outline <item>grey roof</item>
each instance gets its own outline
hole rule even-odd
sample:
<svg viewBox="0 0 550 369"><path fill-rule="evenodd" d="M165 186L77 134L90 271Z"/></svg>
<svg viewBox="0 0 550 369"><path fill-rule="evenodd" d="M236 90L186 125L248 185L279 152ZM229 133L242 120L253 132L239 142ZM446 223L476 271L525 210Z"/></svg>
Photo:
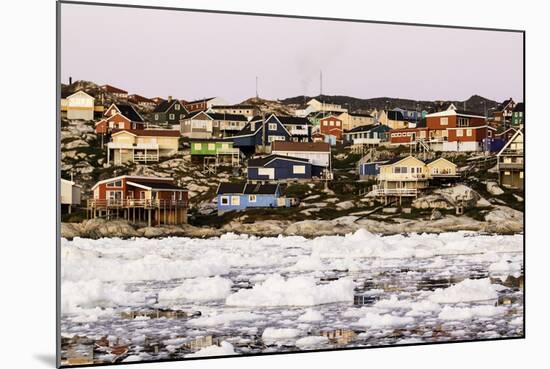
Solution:
<svg viewBox="0 0 550 369"><path fill-rule="evenodd" d="M346 132L346 133L350 133L365 132L369 131L377 125L371 124L369 125L364 125L358 126Z"/></svg>
<svg viewBox="0 0 550 369"><path fill-rule="evenodd" d="M278 184L261 184L239 183L220 183L219 188L218 186L217 194L266 194L276 194L278 188Z"/></svg>
<svg viewBox="0 0 550 369"><path fill-rule="evenodd" d="M275 115L276 117L282 124L287 125L311 125L311 123L308 119L304 117L286 116Z"/></svg>
<svg viewBox="0 0 550 369"><path fill-rule="evenodd" d="M522 102L518 102L520 103L517 103L513 110L513 112L522 112L526 111L524 109L524 103Z"/></svg>
<svg viewBox="0 0 550 369"><path fill-rule="evenodd" d="M119 103L115 103L116 108L119 110L122 115L134 122L144 122L143 118L140 115L135 109L132 105L128 104Z"/></svg>
<svg viewBox="0 0 550 369"><path fill-rule="evenodd" d="M391 110L387 112L388 119L393 120L400 121L404 121L404 118L402 113L398 111L396 111Z"/></svg>
<svg viewBox="0 0 550 369"><path fill-rule="evenodd" d="M309 159L299 158L289 156L279 155L270 155L265 157L259 158L250 159L248 162L248 167L261 167L268 163L269 162L274 159L288 160L299 161L305 163L309 163Z"/></svg>
<svg viewBox="0 0 550 369"><path fill-rule="evenodd" d="M171 99L173 100L166 100L162 101L159 105L157 105L153 112L156 113L163 113L169 110L172 105L177 102L183 107L183 106L180 101L176 99Z"/></svg>

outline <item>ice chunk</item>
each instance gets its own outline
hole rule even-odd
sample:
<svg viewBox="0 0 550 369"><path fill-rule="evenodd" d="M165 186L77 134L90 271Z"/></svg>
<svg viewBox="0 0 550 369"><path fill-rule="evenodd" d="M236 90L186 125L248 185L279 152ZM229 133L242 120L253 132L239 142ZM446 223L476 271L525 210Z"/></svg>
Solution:
<svg viewBox="0 0 550 369"><path fill-rule="evenodd" d="M186 358L191 358L211 356L222 356L233 355L238 354L234 350L234 348L232 344L226 341L222 341L219 346L214 345L205 347L194 353L185 355Z"/></svg>
<svg viewBox="0 0 550 369"><path fill-rule="evenodd" d="M429 301L440 303L452 303L467 302L488 300L497 298L497 287L491 284L489 277L484 279L466 279L459 283L445 289L436 289L429 297Z"/></svg>
<svg viewBox="0 0 550 369"><path fill-rule="evenodd" d="M159 301L174 300L201 301L216 300L224 299L231 293L231 280L217 276L212 278L202 277L184 280L182 284L174 289L161 291L159 293Z"/></svg>

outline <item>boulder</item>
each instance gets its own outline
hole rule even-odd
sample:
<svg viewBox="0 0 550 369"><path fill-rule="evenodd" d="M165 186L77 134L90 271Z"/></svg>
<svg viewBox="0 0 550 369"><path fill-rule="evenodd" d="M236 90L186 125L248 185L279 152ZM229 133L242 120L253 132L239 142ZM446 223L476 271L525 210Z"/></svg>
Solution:
<svg viewBox="0 0 550 369"><path fill-rule="evenodd" d="M134 237L139 237L140 233L135 230L126 220L107 220L100 218L96 218L82 222L82 235L90 238L113 237L119 237L123 238Z"/></svg>
<svg viewBox="0 0 550 369"><path fill-rule="evenodd" d="M339 210L347 210L352 208L356 206L355 205L353 201L342 201L344 202L337 203L336 206Z"/></svg>
<svg viewBox="0 0 550 369"><path fill-rule="evenodd" d="M61 225L61 237L68 239L72 239L76 237L80 237L81 235L81 224L79 223L66 223L62 222Z"/></svg>
<svg viewBox="0 0 550 369"><path fill-rule="evenodd" d="M504 192L499 186L496 182L489 181L486 185L487 191L493 195L498 196L503 194Z"/></svg>

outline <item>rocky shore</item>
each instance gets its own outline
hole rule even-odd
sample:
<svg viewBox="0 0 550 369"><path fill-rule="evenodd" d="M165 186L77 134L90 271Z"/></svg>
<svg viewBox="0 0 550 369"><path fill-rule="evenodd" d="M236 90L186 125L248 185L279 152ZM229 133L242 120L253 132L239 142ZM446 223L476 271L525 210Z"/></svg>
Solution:
<svg viewBox="0 0 550 369"><path fill-rule="evenodd" d="M476 220L466 216L446 216L436 220L428 220L393 218L385 220L366 219L355 216L346 216L330 220L308 220L296 222L273 220L267 220L250 223L250 222L233 221L220 228L202 227L196 227L191 225L177 226L146 227L140 228L134 226L123 220L106 221L102 219L87 220L81 223L61 223L61 236L68 239L77 237L88 238L116 237L125 238L140 237L151 238L174 237L187 237L200 238L215 237L229 232L259 236L297 235L307 237L313 237L325 235L343 235L362 228L374 233L387 235L405 233L435 233L459 231L471 231L487 233L498 233L507 234L523 232L523 213L519 211L503 206L496 206L486 215L484 220Z"/></svg>

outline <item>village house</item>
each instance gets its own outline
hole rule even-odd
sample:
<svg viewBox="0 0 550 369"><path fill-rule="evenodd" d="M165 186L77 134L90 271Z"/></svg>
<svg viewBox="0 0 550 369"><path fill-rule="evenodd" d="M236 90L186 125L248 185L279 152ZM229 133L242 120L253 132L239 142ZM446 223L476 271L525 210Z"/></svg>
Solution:
<svg viewBox="0 0 550 369"><path fill-rule="evenodd" d="M249 181L270 181L293 180L310 180L313 178L321 178L324 172L325 167L314 165L310 163L309 159L286 156L276 155L273 154L265 157L250 159L247 165L247 175Z"/></svg>
<svg viewBox="0 0 550 369"><path fill-rule="evenodd" d="M151 115L152 117L151 121L155 124L161 126L169 126L178 125L181 119L183 119L188 113L180 101L169 96L168 99L161 102L156 106Z"/></svg>
<svg viewBox="0 0 550 369"><path fill-rule="evenodd" d="M374 180L376 179L380 172L380 166L388 162L386 159L381 161L359 161L357 168L357 172L361 181Z"/></svg>
<svg viewBox="0 0 550 369"><path fill-rule="evenodd" d="M291 136L291 140L295 142L311 142L312 125L310 121L306 118L300 117L277 115L273 115L268 118L268 122L274 119L278 120L289 132Z"/></svg>
<svg viewBox="0 0 550 369"><path fill-rule="evenodd" d="M61 210L62 214L70 214L73 208L81 206L81 186L72 181L61 178L60 187L60 194L61 198L60 200L61 206Z"/></svg>
<svg viewBox="0 0 550 369"><path fill-rule="evenodd" d="M185 109L189 112L204 111L209 109L214 106L227 105L226 101L219 97L212 97L208 98L200 99L188 102L184 104Z"/></svg>
<svg viewBox="0 0 550 369"><path fill-rule="evenodd" d="M198 158L202 158L204 165L213 165L217 166L225 164L236 166L240 165L241 157L241 153L239 149L233 147L233 142L226 140L218 140L213 139L209 140L192 140L190 143L190 153L192 159Z"/></svg>
<svg viewBox="0 0 550 369"><path fill-rule="evenodd" d="M125 219L133 223L145 223L149 226L156 226L164 224L176 225L187 223L188 194L186 189L178 187L171 178L122 175L97 182L92 188L93 198L87 201L88 218L95 218L100 217L108 220L117 219Z"/></svg>
<svg viewBox="0 0 550 369"><path fill-rule="evenodd" d="M356 145L365 146L376 146L383 142L388 141L388 133L391 129L387 126L382 124L373 124L367 125L358 126L344 133L344 144L349 145L358 146Z"/></svg>
<svg viewBox="0 0 550 369"><path fill-rule="evenodd" d="M321 101L315 98L308 101L303 109L299 109L295 111L296 116L302 117L306 117L312 113L324 111L325 112L329 111L339 113L348 111L340 105L336 104L332 104Z"/></svg>
<svg viewBox="0 0 550 369"><path fill-rule="evenodd" d="M323 168L322 178L327 179L332 179L332 173L331 150L330 144L325 142L308 143L304 142L293 142L277 141L272 143L271 153L275 155L286 156L298 158L308 159L312 165Z"/></svg>
<svg viewBox="0 0 550 369"><path fill-rule="evenodd" d="M453 105L449 109L442 111L426 115L426 126L428 130L430 144L433 145L435 151L482 151L483 147L482 143L484 138L491 137L496 130L492 127L487 125L486 118L478 113L455 109Z"/></svg>
<svg viewBox="0 0 550 369"><path fill-rule="evenodd" d="M392 129L398 129L407 128L409 125L408 121L404 118L403 114L399 111L391 110L380 110L377 121L380 123L388 126Z"/></svg>
<svg viewBox="0 0 550 369"><path fill-rule="evenodd" d="M505 145L497 154L497 166L499 174L499 181L502 186L519 189L524 189L524 139L523 130L519 129L515 133Z"/></svg>
<svg viewBox="0 0 550 369"><path fill-rule="evenodd" d="M397 200L401 203L403 197L416 197L429 186L430 180L434 180L438 182L456 180L458 177L455 164L444 158L436 158L425 162L411 155L404 157L397 157L379 165L379 172L377 176L378 183L375 189L373 190L372 195L382 199L387 203Z"/></svg>
<svg viewBox="0 0 550 369"><path fill-rule="evenodd" d="M324 134L335 136L336 140L341 141L343 137L343 121L334 115L331 115L320 119L320 132Z"/></svg>
<svg viewBox="0 0 550 369"><path fill-rule="evenodd" d="M179 132L175 130L148 129L144 130L138 130L125 129L121 130L113 130L111 137L112 141L107 144L107 163L110 163L112 158L114 164L119 165L129 162L137 162L141 163L154 162L158 162L161 157L168 157L177 153L179 145Z"/></svg>
<svg viewBox="0 0 550 369"><path fill-rule="evenodd" d="M193 112L183 117L180 123L181 136L193 139L200 139L221 138L238 134L246 125L248 121L247 117L243 115L239 115L223 113L217 113L206 111L202 111L198 112Z"/></svg>
<svg viewBox="0 0 550 369"><path fill-rule="evenodd" d="M94 120L95 107L94 102L95 98L88 93L80 90L67 96L62 99L61 104L62 110L65 110L67 119L72 120Z"/></svg>
<svg viewBox="0 0 550 369"><path fill-rule="evenodd" d="M121 89L107 84L100 86L101 90L102 90L110 94L116 98L119 99L124 100L128 100L128 92L122 89Z"/></svg>
<svg viewBox="0 0 550 369"><path fill-rule="evenodd" d="M245 210L251 208L270 208L289 207L296 204L296 200L292 198L287 198L282 195L279 184L225 183L220 183L217 190L217 203L218 215L228 211L236 211Z"/></svg>
<svg viewBox="0 0 550 369"><path fill-rule="evenodd" d="M133 103L139 106L149 110L154 110L154 109L157 105L157 103L153 100L137 94L132 94L128 96L128 101Z"/></svg>
<svg viewBox="0 0 550 369"><path fill-rule="evenodd" d="M256 117L246 124L244 128L239 133L234 136L230 137L235 147L237 147L246 154L257 153L267 153L273 142L278 141L291 141L291 135L287 128L273 114L264 121L261 117Z"/></svg>
<svg viewBox="0 0 550 369"><path fill-rule="evenodd" d="M511 123L512 127L521 128L523 128L525 122L524 117L525 110L524 108L524 104L525 103L521 102L516 104L512 112L511 121Z"/></svg>
<svg viewBox="0 0 550 369"><path fill-rule="evenodd" d="M505 100L501 103L493 110L492 114L495 121L498 125L507 128L509 127L513 113L514 108L516 104L511 97L510 99Z"/></svg>
<svg viewBox="0 0 550 369"><path fill-rule="evenodd" d="M132 105L128 104L118 103L117 104L113 103L104 113L104 118L95 123L95 131L99 134L105 134L109 133L114 129L126 129L141 130L145 128L145 122L143 118Z"/></svg>
<svg viewBox="0 0 550 369"><path fill-rule="evenodd" d="M342 122L342 127L344 131L349 131L355 128L360 126L371 125L375 123L374 117L368 114L342 112L337 116Z"/></svg>
<svg viewBox="0 0 550 369"><path fill-rule="evenodd" d="M260 110L256 106L252 105L240 104L234 105L214 105L208 110L217 113L221 113L239 115L243 115L249 118L260 115Z"/></svg>

